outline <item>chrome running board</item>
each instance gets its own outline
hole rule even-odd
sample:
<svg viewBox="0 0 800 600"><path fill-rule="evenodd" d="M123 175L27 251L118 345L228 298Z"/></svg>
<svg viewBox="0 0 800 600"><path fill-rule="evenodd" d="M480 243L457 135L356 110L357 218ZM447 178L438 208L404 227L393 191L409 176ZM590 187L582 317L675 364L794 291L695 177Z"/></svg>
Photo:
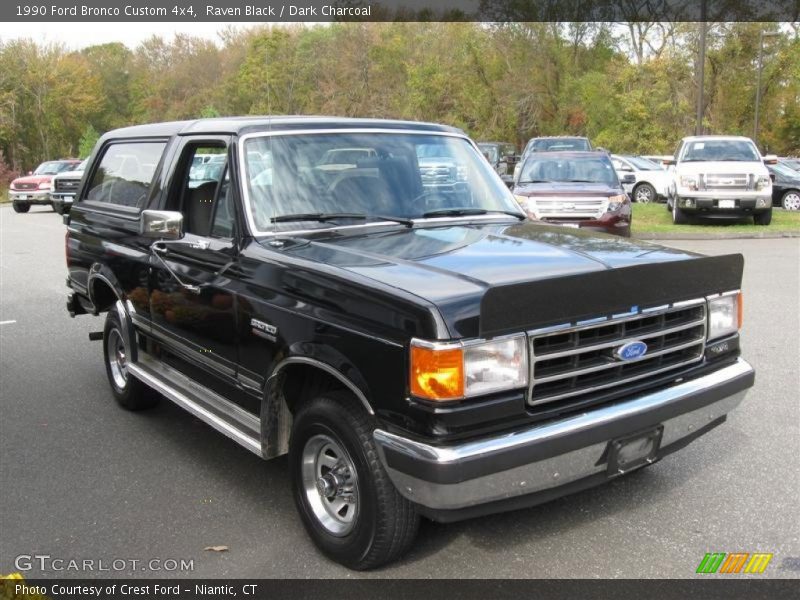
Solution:
<svg viewBox="0 0 800 600"><path fill-rule="evenodd" d="M127 372L226 436L257 455L262 456L260 437L260 420L257 416L241 408L208 388L197 383L179 371L154 359L140 350L138 361L127 365Z"/></svg>

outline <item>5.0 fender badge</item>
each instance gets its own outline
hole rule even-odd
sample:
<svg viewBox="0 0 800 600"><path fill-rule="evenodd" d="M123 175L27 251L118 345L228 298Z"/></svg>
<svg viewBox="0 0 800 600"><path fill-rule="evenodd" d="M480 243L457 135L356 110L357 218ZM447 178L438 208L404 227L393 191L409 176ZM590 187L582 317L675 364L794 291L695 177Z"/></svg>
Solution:
<svg viewBox="0 0 800 600"><path fill-rule="evenodd" d="M250 322L252 334L265 338L271 341L275 341L278 330L279 329L275 326L253 318Z"/></svg>

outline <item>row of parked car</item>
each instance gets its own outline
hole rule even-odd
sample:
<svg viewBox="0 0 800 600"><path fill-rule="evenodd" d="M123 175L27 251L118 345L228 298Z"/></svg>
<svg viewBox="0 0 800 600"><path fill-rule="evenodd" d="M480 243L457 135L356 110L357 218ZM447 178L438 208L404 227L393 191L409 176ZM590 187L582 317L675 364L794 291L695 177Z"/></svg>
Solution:
<svg viewBox="0 0 800 600"><path fill-rule="evenodd" d="M520 155L515 155L513 144L479 143L480 148L533 218L556 221L567 226L592 228L627 236L630 230L630 202L664 202L676 224L690 223L699 218L730 219L752 218L756 224L767 225L771 222L772 208L776 205L788 210L800 210L800 159L762 156L750 138L735 136L693 136L684 138L673 156L640 156L611 154L600 148L594 148L586 137L533 137Z"/></svg>
<svg viewBox="0 0 800 600"><path fill-rule="evenodd" d="M800 159L762 156L750 138L735 136L694 136L684 138L673 156L649 156L617 155L593 146L586 137L553 136L531 138L520 155L513 144L501 142L479 142L477 146L532 218L557 223L567 227L584 228L625 236L631 235L631 202L643 203L664 202L675 224L690 223L699 218L727 219L751 217L756 224L767 225L771 222L772 208L777 205L787 210L800 210ZM85 164L76 158L42 162L37 169L11 182L10 195L15 212L25 213L34 205L50 205L59 215L68 212L80 185ZM417 158L423 179L434 186L458 185L459 176L465 182L467 176L450 157L428 156L423 152ZM338 169L342 164L374 159L369 148L345 148L323 158L327 169ZM224 164L223 154L196 156L192 171L197 181L211 180Z"/></svg>
<svg viewBox="0 0 800 600"><path fill-rule="evenodd" d="M14 179L10 184L9 197L13 204L13 209L18 213L27 213L32 205L47 205L52 207L55 212L62 214L68 211L80 185L86 161L73 158L44 161L33 171L22 177Z"/></svg>

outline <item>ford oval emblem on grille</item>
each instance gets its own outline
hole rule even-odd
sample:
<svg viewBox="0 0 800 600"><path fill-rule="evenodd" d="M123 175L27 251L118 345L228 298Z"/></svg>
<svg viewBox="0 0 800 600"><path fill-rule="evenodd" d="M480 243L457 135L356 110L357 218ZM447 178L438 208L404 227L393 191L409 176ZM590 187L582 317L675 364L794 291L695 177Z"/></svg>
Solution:
<svg viewBox="0 0 800 600"><path fill-rule="evenodd" d="M644 342L638 341L631 341L619 347L614 350L614 356L618 359L624 361L628 361L640 358L646 354L648 347Z"/></svg>

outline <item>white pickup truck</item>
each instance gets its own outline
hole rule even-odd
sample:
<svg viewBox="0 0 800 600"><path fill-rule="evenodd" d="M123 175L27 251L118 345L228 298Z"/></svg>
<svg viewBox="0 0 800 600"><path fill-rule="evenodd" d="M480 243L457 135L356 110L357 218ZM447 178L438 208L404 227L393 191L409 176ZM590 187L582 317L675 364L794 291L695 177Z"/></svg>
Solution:
<svg viewBox="0 0 800 600"><path fill-rule="evenodd" d="M751 139L739 136L690 136L682 139L672 160L665 161L672 175L668 193L667 209L671 211L674 224L688 223L692 217L739 219L752 217L756 225L769 225L772 217L772 184L766 164L776 161L775 157L763 157Z"/></svg>

